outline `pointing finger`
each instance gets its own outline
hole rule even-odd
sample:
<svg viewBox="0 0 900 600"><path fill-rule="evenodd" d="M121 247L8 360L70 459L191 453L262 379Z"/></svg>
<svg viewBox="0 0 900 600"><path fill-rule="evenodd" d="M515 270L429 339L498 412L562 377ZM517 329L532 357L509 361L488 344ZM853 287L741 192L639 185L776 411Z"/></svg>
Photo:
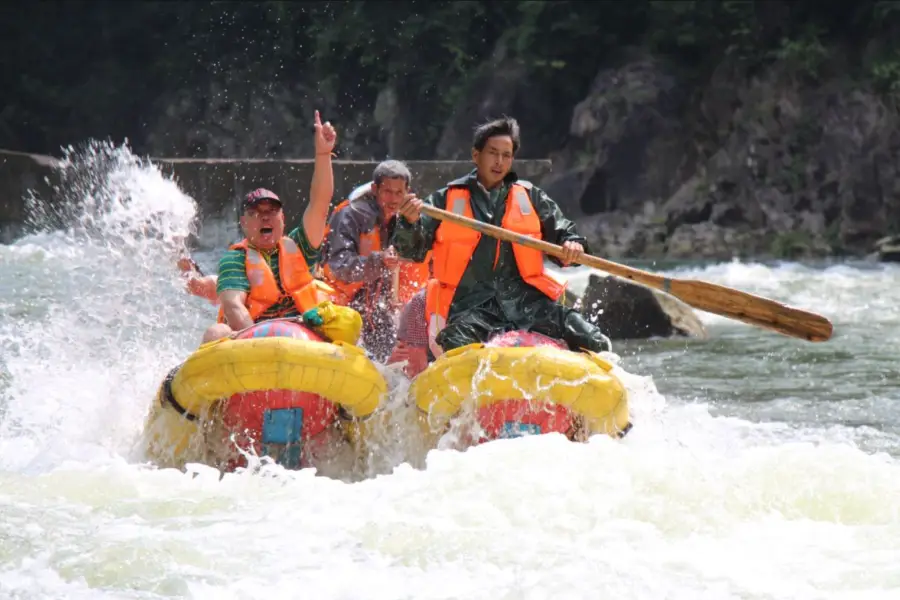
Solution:
<svg viewBox="0 0 900 600"><path fill-rule="evenodd" d="M322 125L319 111L317 109L315 112L314 121L316 126L320 126Z"/></svg>

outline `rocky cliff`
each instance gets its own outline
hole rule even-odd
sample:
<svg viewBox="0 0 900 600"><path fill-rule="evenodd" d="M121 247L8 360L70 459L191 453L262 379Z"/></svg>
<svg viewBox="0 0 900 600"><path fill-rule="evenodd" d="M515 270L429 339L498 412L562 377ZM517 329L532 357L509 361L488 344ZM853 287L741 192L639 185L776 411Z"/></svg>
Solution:
<svg viewBox="0 0 900 600"><path fill-rule="evenodd" d="M581 225L601 244L605 255L684 258L697 256L724 259L739 256L802 258L868 253L878 238L897 231L900 223L900 177L895 158L899 143L897 107L863 86L837 84L803 85L781 64L746 80L736 79L724 65L705 86L689 94L663 63L651 57L599 73L585 99L573 108L569 142L554 158L554 171L544 183L553 196L565 200L570 211L585 215Z"/></svg>
<svg viewBox="0 0 900 600"><path fill-rule="evenodd" d="M460 110L447 120L432 154L441 159L466 159L473 124L500 114L519 115L523 123L524 149L549 154L554 167L537 180L581 226L599 254L611 257L715 258L768 257L796 259L868 254L877 239L900 231L900 176L895 158L900 141L897 105L870 86L832 81L814 85L797 77L788 63L777 63L751 77L742 77L724 62L702 86L689 87L664 59L645 54L619 67L600 69L583 98L562 114L557 124L567 135L559 148L539 138L529 124L541 120L522 106L521 98L532 93L525 70L496 56L475 71L475 83L460 101ZM354 122L381 127L386 149L400 150L415 132L396 106L392 90L386 87L371 114L358 116ZM232 154L235 148L253 148L251 141L219 124L223 111L213 110L203 118L193 118L195 134L214 140L217 153ZM304 138L294 143L296 152L308 151ZM283 115L287 112L271 107L261 114ZM355 124L344 133L352 140L358 133ZM364 146L352 147L346 153L365 154ZM159 130L179 130L165 120Z"/></svg>
<svg viewBox="0 0 900 600"><path fill-rule="evenodd" d="M49 12L25 8L7 23L2 42L19 48L52 46L62 62L30 61L28 78L0 78L12 101L0 114L0 146L52 154L59 145L90 138L129 138L137 153L180 158L250 158L285 159L310 156L312 112L318 108L341 129L340 158L367 161L393 157L434 160L467 159L473 125L500 114L514 114L523 126L522 158L552 158L553 170L537 180L579 223L599 254L614 257L762 257L797 258L867 254L878 239L900 233L900 177L895 162L900 90L900 3L875 1L827 5L805 0L592 3L559 1L550 3L460 2L331 2L195 5L126 2ZM94 36L65 34L91 25ZM171 28L153 28L152 23L175 23Z"/></svg>

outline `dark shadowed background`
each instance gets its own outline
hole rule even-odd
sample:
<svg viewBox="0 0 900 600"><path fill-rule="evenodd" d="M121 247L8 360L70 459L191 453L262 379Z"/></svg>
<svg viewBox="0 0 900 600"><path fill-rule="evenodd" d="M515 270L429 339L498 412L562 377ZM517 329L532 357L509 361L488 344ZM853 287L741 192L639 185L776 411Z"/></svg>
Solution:
<svg viewBox="0 0 900 600"><path fill-rule="evenodd" d="M811 1L435 2L51 2L6 4L1 8L0 149L59 156L61 147L94 139L128 142L136 153L166 158L310 158L310 125L316 107L340 128L340 159L369 161L392 157L413 160L467 159L473 125L503 113L517 116L523 127L522 158L551 158L553 169L538 180L578 223L601 253L612 257L728 258L740 256L800 258L866 254L876 239L900 230L900 180L896 163L900 58L900 3L882 1L825 4Z"/></svg>

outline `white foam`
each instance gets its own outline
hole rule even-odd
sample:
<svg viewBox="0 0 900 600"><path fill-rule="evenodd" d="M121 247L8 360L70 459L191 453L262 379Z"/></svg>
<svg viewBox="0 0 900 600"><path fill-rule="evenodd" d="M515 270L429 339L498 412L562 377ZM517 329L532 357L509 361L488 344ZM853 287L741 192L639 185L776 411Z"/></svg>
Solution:
<svg viewBox="0 0 900 600"><path fill-rule="evenodd" d="M615 367L631 393L635 428L621 441L596 436L586 444L571 444L558 435L495 442L465 451L431 451L421 469L399 464L410 455L387 435L382 459L371 463L372 478L351 484L259 462L243 472L223 476L206 466L190 465L185 473L146 466L130 451L163 374L195 348L214 309L185 293L173 262L181 240L191 232L195 205L174 183L124 149L96 146L86 155L72 155L71 208L55 214L61 223L0 249L0 269L15 275L0 287L0 598L418 598L817 599L887 599L900 594L900 473L894 458L861 451L847 427L787 422L761 423L716 413L721 407L660 395L653 376L664 382L666 369L634 373ZM898 315L894 268L772 266L736 263L672 272L717 282L815 308L851 329L871 319L888 338ZM745 328L704 316L720 336ZM406 386L388 369L396 403ZM788 352L768 340L765 351ZM786 392L782 401L800 407Z"/></svg>

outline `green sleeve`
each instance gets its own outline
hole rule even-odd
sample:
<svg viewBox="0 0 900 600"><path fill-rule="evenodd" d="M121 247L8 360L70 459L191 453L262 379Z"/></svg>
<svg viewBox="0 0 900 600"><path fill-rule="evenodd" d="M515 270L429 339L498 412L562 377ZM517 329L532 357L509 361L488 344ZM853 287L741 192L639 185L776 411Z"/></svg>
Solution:
<svg viewBox="0 0 900 600"><path fill-rule="evenodd" d="M307 265L311 270L319 260L321 254L320 249L313 248L307 237L305 230L302 224L288 233L288 236L296 243L306 259Z"/></svg>
<svg viewBox="0 0 900 600"><path fill-rule="evenodd" d="M417 262L423 261L433 245L434 237L440 221L423 214L418 219L415 223L409 223L402 215L398 217L391 242L400 257ZM446 187L431 194L423 200L425 204L429 204L438 208L445 209L447 189Z"/></svg>
<svg viewBox="0 0 900 600"><path fill-rule="evenodd" d="M250 284L246 275L245 258L245 253L241 250L227 250L219 261L218 267L217 294L221 294L224 290L235 290L249 292L250 288Z"/></svg>

